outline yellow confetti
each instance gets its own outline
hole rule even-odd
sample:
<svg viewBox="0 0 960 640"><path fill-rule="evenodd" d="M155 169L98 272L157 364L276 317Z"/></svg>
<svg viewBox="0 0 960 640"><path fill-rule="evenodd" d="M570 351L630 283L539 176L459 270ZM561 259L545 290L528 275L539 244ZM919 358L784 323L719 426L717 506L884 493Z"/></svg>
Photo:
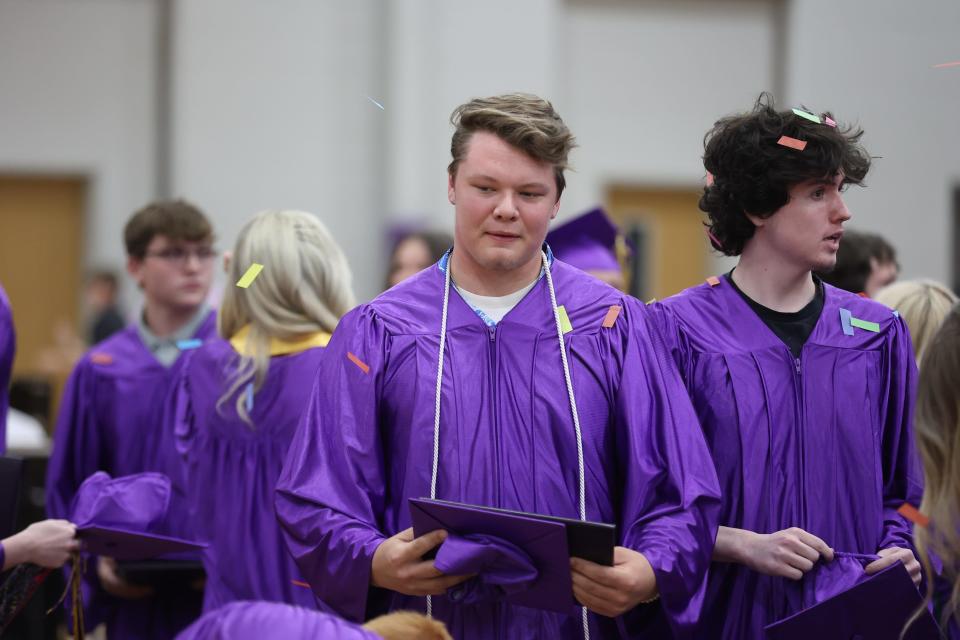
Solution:
<svg viewBox="0 0 960 640"><path fill-rule="evenodd" d="M572 331L573 329L566 311L564 305L559 305L557 309L560 321L562 333L565 334Z"/></svg>
<svg viewBox="0 0 960 640"><path fill-rule="evenodd" d="M263 264L253 263L236 284L237 287L244 288L248 288L263 269Z"/></svg>

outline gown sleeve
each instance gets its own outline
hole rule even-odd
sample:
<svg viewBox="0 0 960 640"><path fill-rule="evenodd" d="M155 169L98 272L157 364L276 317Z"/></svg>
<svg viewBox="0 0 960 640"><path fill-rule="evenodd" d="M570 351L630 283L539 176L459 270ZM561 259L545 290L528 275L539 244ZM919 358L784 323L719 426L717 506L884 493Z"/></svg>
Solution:
<svg viewBox="0 0 960 640"><path fill-rule="evenodd" d="M643 554L653 567L662 601L661 605L676 638L690 637L698 620L705 596L706 578L717 534L720 494L715 468L694 410L675 363L650 313L638 303L630 308L632 329L624 348L621 379L616 400L618 452L621 457L619 468L625 472L622 523L622 544Z"/></svg>
<svg viewBox="0 0 960 640"><path fill-rule="evenodd" d="M316 596L343 618L359 622L364 619L371 588L371 565L375 550L385 538L381 530L385 501L384 451L380 434L380 398L391 339L371 309L363 306L344 316L326 349L309 402L288 453L275 496L276 511L289 549Z"/></svg>

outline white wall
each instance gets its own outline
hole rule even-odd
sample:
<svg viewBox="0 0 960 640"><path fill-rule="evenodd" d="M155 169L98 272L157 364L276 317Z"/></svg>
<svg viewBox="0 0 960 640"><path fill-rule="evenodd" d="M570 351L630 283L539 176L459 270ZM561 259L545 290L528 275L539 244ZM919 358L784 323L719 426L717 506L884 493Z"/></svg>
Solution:
<svg viewBox="0 0 960 640"><path fill-rule="evenodd" d="M864 144L872 155L880 156L867 178L868 188L849 190L846 200L854 216L849 226L878 231L896 245L905 277L927 276L942 280L949 278L949 222L953 188L960 183L960 68L933 69L934 64L960 59L957 35L960 31L960 3L947 1L906 3L893 0L835 2L828 0L794 0L790 15L792 36L790 40L788 98L794 103L804 103L817 110L832 110L843 120L857 121L865 129Z"/></svg>
<svg viewBox="0 0 960 640"><path fill-rule="evenodd" d="M243 223L263 208L298 208L318 214L344 246L353 269L360 298L372 297L382 277L384 262L379 248L383 203L383 148L384 112L367 100L382 95L381 66L380 4L374 0L339 0L335 1L289 0L268 3L257 0L182 0L175 3L172 130L173 192L193 199L213 218L223 248L229 248Z"/></svg>
<svg viewBox="0 0 960 640"><path fill-rule="evenodd" d="M0 172L85 174L91 178L85 249L87 266L104 265L123 268L122 226L130 213L154 196L154 61L156 9L152 1L143 0L0 0Z"/></svg>

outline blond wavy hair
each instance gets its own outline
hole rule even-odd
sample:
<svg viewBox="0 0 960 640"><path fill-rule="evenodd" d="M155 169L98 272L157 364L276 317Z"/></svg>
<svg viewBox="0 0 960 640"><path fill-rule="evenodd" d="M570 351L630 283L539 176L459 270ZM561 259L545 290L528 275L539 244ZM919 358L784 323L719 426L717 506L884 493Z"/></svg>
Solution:
<svg viewBox="0 0 960 640"><path fill-rule="evenodd" d="M443 623L429 618L421 614L409 611L399 611L374 618L365 624L363 628L376 634L385 640L453 640Z"/></svg>
<svg viewBox="0 0 960 640"><path fill-rule="evenodd" d="M476 98L456 108L450 117L455 129L451 142L452 160L448 167L449 174L455 177L459 164L466 155L470 139L475 132L481 131L490 132L535 160L553 166L558 200L565 187L564 171L568 168L568 155L576 145L575 138L549 101L534 95L518 93L513 93L483 98Z"/></svg>
<svg viewBox="0 0 960 640"><path fill-rule="evenodd" d="M239 234L228 270L228 285L218 315L218 333L227 340L249 324L248 344L251 355L241 355L235 370L229 374L227 390L218 402L218 407L233 398L237 413L246 423L252 426L242 391L251 380L256 391L261 388L266 378L270 359L270 343L272 339L293 340L315 332L333 332L340 318L355 305L351 271L344 254L323 223L311 213L289 210L270 210L259 213L243 227ZM263 269L252 284L246 289L233 286L254 262L263 265Z"/></svg>
<svg viewBox="0 0 960 640"><path fill-rule="evenodd" d="M931 575L927 551L933 551L943 563L943 577L952 584L951 595L944 609L944 619L953 616L960 624L960 387L960 306L954 306L929 344L920 375L915 417L915 435L924 468L925 486L921 510L931 520L928 527L916 527L915 541L927 573Z"/></svg>
<svg viewBox="0 0 960 640"><path fill-rule="evenodd" d="M931 280L912 280L898 282L884 288L875 295L875 300L893 309L897 310L908 326L913 343L913 348L916 361L920 364L929 344L952 307L958 303L958 297L946 286Z"/></svg>

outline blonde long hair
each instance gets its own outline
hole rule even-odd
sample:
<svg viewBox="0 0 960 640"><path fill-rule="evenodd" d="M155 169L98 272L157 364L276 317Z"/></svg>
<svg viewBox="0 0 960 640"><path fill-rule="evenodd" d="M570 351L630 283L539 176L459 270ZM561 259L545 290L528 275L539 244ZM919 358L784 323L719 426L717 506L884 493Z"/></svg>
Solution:
<svg viewBox="0 0 960 640"><path fill-rule="evenodd" d="M929 574L926 551L933 551L943 563L943 576L952 583L951 596L944 610L944 617L954 616L960 624L960 393L957 388L960 377L960 306L954 306L929 345L920 374L916 408L915 435L924 468L925 487L921 510L931 520L928 527L916 527L915 542Z"/></svg>
<svg viewBox="0 0 960 640"><path fill-rule="evenodd" d="M252 379L255 390L259 390L265 381L270 362L270 343L272 339L292 340L317 331L332 333L340 318L355 305L350 268L342 251L323 223L312 214L291 210L268 210L257 214L241 230L229 265L228 284L218 315L218 333L228 340L245 326L251 325L247 341L249 355L241 355L237 367L229 376L228 388L218 402L218 408L234 396L236 410L240 418L252 426L242 391ZM246 289L233 286L254 262L264 266L252 284Z"/></svg>
<svg viewBox="0 0 960 640"><path fill-rule="evenodd" d="M915 359L919 365L927 350L928 345L951 309L958 301L957 296L949 289L940 283L930 280L914 280L895 283L886 287L876 294L875 300L898 311L910 330Z"/></svg>

